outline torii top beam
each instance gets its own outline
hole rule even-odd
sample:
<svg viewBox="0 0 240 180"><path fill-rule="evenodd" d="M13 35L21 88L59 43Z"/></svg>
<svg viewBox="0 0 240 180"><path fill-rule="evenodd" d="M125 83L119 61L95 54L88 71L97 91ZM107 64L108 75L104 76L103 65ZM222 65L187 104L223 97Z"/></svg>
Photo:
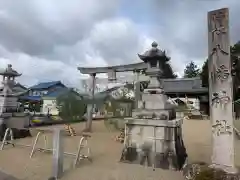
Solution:
<svg viewBox="0 0 240 180"><path fill-rule="evenodd" d="M91 74L106 73L111 72L109 71L120 72L132 71L139 70L143 70L147 68L147 64L143 62L141 62L139 63L130 64L124 65L111 66L101 67L78 67L78 70L83 74Z"/></svg>

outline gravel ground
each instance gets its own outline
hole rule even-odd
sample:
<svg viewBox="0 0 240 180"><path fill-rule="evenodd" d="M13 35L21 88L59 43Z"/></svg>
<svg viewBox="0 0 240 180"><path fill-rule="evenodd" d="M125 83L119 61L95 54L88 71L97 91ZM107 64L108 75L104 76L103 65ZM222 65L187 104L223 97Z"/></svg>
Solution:
<svg viewBox="0 0 240 180"><path fill-rule="evenodd" d="M123 163L119 163L122 148L122 144L118 143L114 139L118 132L110 131L106 128L103 121L97 121L93 123L93 131L92 136L89 141L90 146L92 150L92 154L93 162L91 163L86 160L81 161L79 165L75 170L72 166L73 162L73 157L65 157L64 165L65 173L62 179L65 180L77 180L81 179L86 180L135 180L133 179L142 180L169 180L173 179L180 180L184 180L180 172L176 172L158 169L155 170L137 165L132 165ZM0 153L0 166L3 171L16 177L23 180L47 180L51 175L52 168L51 159L51 155L47 153L37 152L32 159L29 158L30 148L17 147L13 148L9 145ZM201 121L195 120L185 120L183 126L183 136L189 157L189 162L200 161L204 161L210 163L211 151L211 130L210 121L205 120ZM71 152L75 152L77 148L77 143L81 137L78 136L74 137L65 137L65 151ZM85 124L80 123L72 125L78 133L83 129ZM27 139L18 140L19 143L26 144L31 144L33 139L34 138L25 138ZM236 161L236 165L240 165L240 153L237 153L235 157ZM240 150L240 141L236 140L235 146L236 152ZM49 148L53 142L49 140ZM49 139L51 139L51 134L48 134ZM36 134L34 130L31 133Z"/></svg>
<svg viewBox="0 0 240 180"><path fill-rule="evenodd" d="M3 180L20 180L10 175L0 171L0 179Z"/></svg>

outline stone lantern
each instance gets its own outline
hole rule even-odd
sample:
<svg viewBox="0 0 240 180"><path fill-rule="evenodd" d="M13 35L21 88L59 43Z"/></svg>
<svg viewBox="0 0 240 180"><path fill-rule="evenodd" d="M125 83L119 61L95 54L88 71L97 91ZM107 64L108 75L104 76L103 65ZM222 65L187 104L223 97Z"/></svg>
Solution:
<svg viewBox="0 0 240 180"><path fill-rule="evenodd" d="M138 54L139 58L148 64L146 69L145 74L150 77L150 83L148 86L148 90L146 91L151 91L151 93L160 92L161 94L162 90L162 87L160 81L160 79L162 75L164 66L170 59L170 58L166 56L165 51L163 51L158 48L158 44L155 42L152 43L152 48L144 53L143 55Z"/></svg>
<svg viewBox="0 0 240 180"><path fill-rule="evenodd" d="M2 80L3 88L2 92L0 94L0 117L4 115L4 114L7 115L12 113L7 113L8 108L9 109L13 109L12 110L17 108L17 99L12 92L12 88L14 87L15 83L15 77L22 76L18 72L13 69L11 64L9 64L5 70L0 71L0 75L4 78Z"/></svg>
<svg viewBox="0 0 240 180"><path fill-rule="evenodd" d="M175 106L169 103L167 97L164 93L161 81L164 66L170 58L166 57L165 52L157 48L157 43L153 41L151 50L145 52L143 55L138 55L144 62L148 64L146 71L146 75L150 76L150 82L148 86L144 91L142 95L142 99L139 103L137 108L133 110L131 118L126 118L125 131L126 135L124 143L124 148L121 159L122 161L127 160L127 162L136 163L143 165L152 166L156 168L172 169L177 170L181 169L187 156L182 137L182 130L181 126L182 122L182 118L176 119L176 115Z"/></svg>

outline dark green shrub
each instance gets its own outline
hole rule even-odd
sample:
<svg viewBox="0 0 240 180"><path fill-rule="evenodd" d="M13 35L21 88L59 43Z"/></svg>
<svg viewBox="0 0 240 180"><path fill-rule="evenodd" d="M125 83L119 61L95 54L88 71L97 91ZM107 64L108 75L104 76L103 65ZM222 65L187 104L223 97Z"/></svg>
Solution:
<svg viewBox="0 0 240 180"><path fill-rule="evenodd" d="M195 180L224 180L226 176L226 173L224 171L220 170L212 169L214 168L204 167L206 168L202 168L200 172L200 173L197 174L195 178Z"/></svg>
<svg viewBox="0 0 240 180"><path fill-rule="evenodd" d="M189 164L185 166L183 170L183 174L186 180L238 180L240 179L239 174L231 174L227 173L224 171L219 169L215 169L210 167L205 163L192 163L194 164Z"/></svg>

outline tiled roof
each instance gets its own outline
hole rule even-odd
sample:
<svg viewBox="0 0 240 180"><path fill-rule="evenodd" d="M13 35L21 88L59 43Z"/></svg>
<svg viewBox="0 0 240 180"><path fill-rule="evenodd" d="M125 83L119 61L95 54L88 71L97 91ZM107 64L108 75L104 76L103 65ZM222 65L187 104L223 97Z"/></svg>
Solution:
<svg viewBox="0 0 240 180"><path fill-rule="evenodd" d="M44 97L57 97L62 94L67 92L70 90L67 88L57 88L56 90L48 93L49 94L44 95Z"/></svg>
<svg viewBox="0 0 240 180"><path fill-rule="evenodd" d="M164 91L168 94L169 93L206 93L208 92L208 88L204 87L202 87L202 80L199 78L177 78L175 79L162 79L162 83ZM142 81L141 84L145 86L146 86L148 81Z"/></svg>
<svg viewBox="0 0 240 180"><path fill-rule="evenodd" d="M178 78L176 79L162 79L162 82L165 93L169 94L174 93L208 93L208 88L202 87L202 82L200 78ZM112 91L114 91L121 87L125 87L131 89L133 89L134 88L132 84L128 84L126 85L116 86L99 93L96 93L95 98L96 99L103 99L110 95Z"/></svg>
<svg viewBox="0 0 240 180"><path fill-rule="evenodd" d="M19 87L26 90L28 88L19 83L17 83L13 86L15 87Z"/></svg>
<svg viewBox="0 0 240 180"><path fill-rule="evenodd" d="M61 82L62 81L53 81L49 82L46 82L40 83L29 88L32 89L36 89L34 90L39 89L47 89L58 84L62 84L64 86Z"/></svg>
<svg viewBox="0 0 240 180"><path fill-rule="evenodd" d="M43 98L52 97L50 98L55 98L66 93L71 92L75 93L75 94L80 97L82 96L71 88L67 88L65 87L63 88L57 88L57 89L53 91L48 93L49 94L44 95Z"/></svg>
<svg viewBox="0 0 240 180"><path fill-rule="evenodd" d="M40 101L41 100L41 96L23 96L21 97L20 98L20 99L32 101Z"/></svg>
<svg viewBox="0 0 240 180"><path fill-rule="evenodd" d="M181 93L184 92L188 93L189 92L191 93L208 92L208 89L203 87L202 86L202 80L199 78L178 78L176 79L165 79L161 82L163 82L163 87L165 92L168 93L177 92Z"/></svg>
<svg viewBox="0 0 240 180"><path fill-rule="evenodd" d="M19 92L23 90L27 90L27 87L26 87L19 83L14 84L14 85L13 89L12 87L13 91ZM0 89L0 91L3 90L3 86L1 86Z"/></svg>

